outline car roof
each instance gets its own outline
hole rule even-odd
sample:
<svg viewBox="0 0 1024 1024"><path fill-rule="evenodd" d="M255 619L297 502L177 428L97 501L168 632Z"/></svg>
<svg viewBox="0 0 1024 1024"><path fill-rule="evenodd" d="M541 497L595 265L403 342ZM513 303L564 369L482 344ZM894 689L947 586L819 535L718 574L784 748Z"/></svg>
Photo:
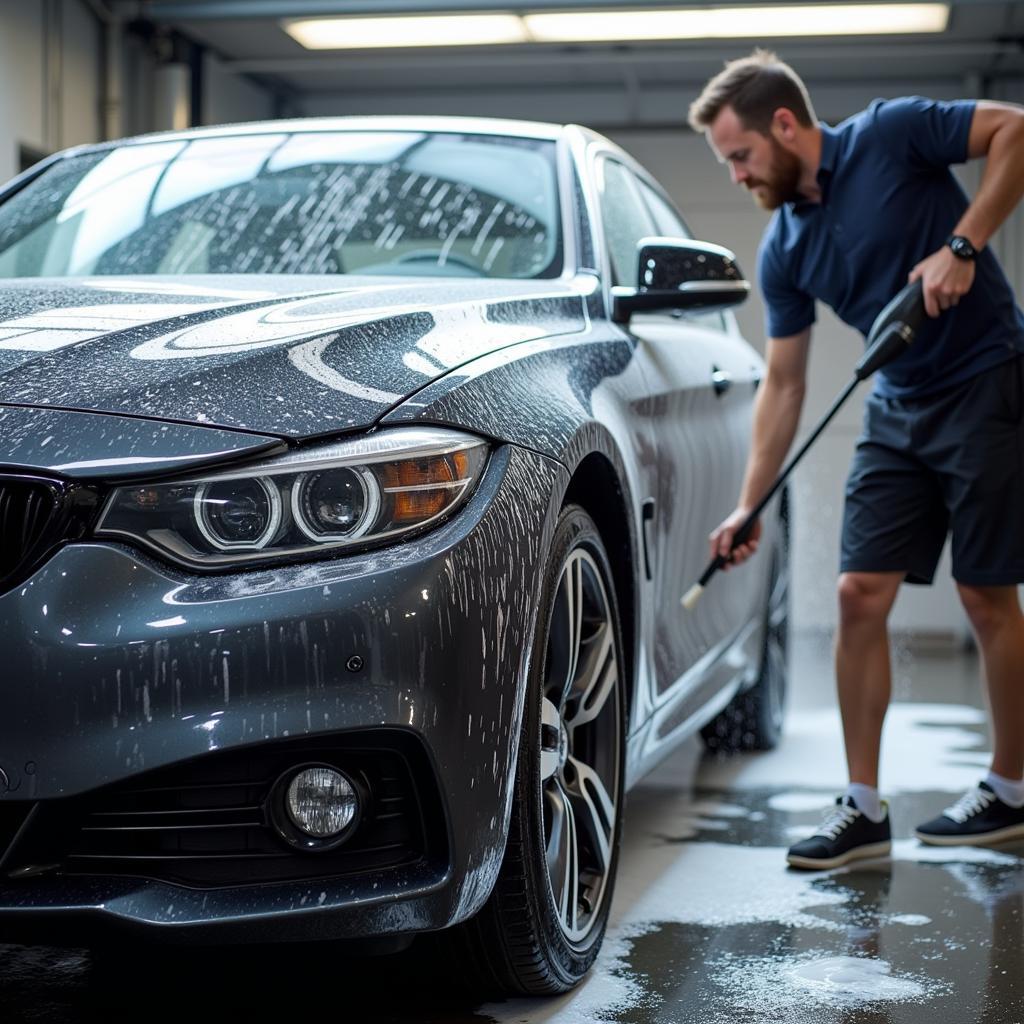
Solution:
<svg viewBox="0 0 1024 1024"><path fill-rule="evenodd" d="M448 116L407 116L381 115L302 118L240 123L145 134L108 142L76 147L77 151L108 148L122 144L134 144L156 140L165 141L276 134L284 132L393 131L428 132L445 132L494 135L555 141L564 136L566 125L512 119Z"/></svg>

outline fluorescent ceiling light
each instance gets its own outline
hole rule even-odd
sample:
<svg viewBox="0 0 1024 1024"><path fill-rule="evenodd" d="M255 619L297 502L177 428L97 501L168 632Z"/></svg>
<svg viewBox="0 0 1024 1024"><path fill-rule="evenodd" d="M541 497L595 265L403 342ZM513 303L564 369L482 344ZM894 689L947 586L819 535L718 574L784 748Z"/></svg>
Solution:
<svg viewBox="0 0 1024 1024"><path fill-rule="evenodd" d="M818 36L940 32L946 29L950 7L942 3L914 4L844 4L765 6L679 10L582 11L567 13L537 13L524 15L530 39L540 42L614 42L626 40L649 40L723 38L759 38L777 36Z"/></svg>
<svg viewBox="0 0 1024 1024"><path fill-rule="evenodd" d="M286 32L307 49L344 49L506 44L528 42L524 23L517 14L472 14L453 16L349 17L294 20L282 23Z"/></svg>
<svg viewBox="0 0 1024 1024"><path fill-rule="evenodd" d="M341 17L285 20L281 26L306 49L350 49L511 44L518 43L611 42L651 40L936 33L946 30L950 9L948 3L852 3L844 4L793 4L772 6L710 7L695 9L602 10L557 12L368 17Z"/></svg>

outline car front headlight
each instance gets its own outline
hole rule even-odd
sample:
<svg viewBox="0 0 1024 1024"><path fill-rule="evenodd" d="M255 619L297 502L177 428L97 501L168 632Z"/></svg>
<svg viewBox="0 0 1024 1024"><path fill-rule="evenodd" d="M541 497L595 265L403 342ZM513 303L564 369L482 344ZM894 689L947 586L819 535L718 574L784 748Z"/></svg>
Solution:
<svg viewBox="0 0 1024 1024"><path fill-rule="evenodd" d="M435 523L457 509L471 494L486 464L489 446L482 439L462 432L437 428L393 429L358 439L302 449L238 469L217 471L186 479L119 486L110 495L95 532L97 536L129 538L191 567L212 568L302 558L332 550L365 546L399 538Z"/></svg>

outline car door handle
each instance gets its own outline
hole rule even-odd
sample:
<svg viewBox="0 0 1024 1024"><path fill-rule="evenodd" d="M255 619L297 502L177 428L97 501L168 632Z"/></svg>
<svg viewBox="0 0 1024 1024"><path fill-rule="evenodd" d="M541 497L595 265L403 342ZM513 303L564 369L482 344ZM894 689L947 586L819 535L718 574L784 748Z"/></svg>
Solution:
<svg viewBox="0 0 1024 1024"><path fill-rule="evenodd" d="M717 396L721 396L727 392L731 387L733 382L732 374L722 370L716 366L712 368L712 386Z"/></svg>

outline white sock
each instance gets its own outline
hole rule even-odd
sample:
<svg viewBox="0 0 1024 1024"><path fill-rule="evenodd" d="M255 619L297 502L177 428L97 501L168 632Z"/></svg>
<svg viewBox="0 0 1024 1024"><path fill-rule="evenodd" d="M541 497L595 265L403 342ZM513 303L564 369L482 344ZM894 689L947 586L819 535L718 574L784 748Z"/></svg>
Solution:
<svg viewBox="0 0 1024 1024"><path fill-rule="evenodd" d="M1009 779L990 771L985 780L1002 802L1012 807L1017 808L1024 806L1024 779L1016 780Z"/></svg>
<svg viewBox="0 0 1024 1024"><path fill-rule="evenodd" d="M873 822L880 823L885 817L887 813L883 810L878 788L852 782L847 788L845 795L851 797L859 810Z"/></svg>

